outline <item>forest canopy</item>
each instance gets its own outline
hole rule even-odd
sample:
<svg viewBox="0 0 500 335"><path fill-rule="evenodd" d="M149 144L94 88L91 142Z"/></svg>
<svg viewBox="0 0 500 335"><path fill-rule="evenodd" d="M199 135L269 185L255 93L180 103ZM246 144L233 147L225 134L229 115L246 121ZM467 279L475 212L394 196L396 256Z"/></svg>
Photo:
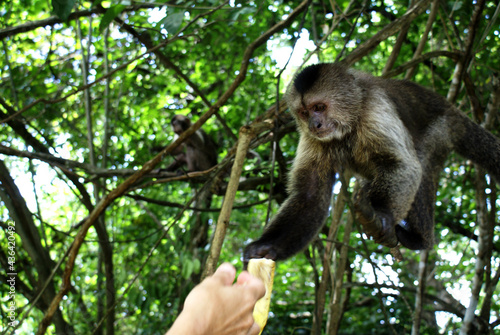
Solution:
<svg viewBox="0 0 500 335"><path fill-rule="evenodd" d="M353 68L386 78L408 79L439 93L477 123L500 138L500 5L495 1L412 0L407 2L366 0L223 1L207 0L140 1L10 0L0 7L0 192L1 334L163 334L173 324L189 291L220 262L230 262L242 271L242 248L261 235L263 227L287 196L287 176L296 153L299 136L292 118L283 101L283 93L297 70L312 63L341 61ZM396 256L366 236L351 212L352 196L358 186L356 177L339 172L329 217L317 237L305 251L277 265L269 319L264 334L495 334L500 326L500 247L499 234L500 202L497 185L483 169L457 155L451 155L441 173L436 200L434 249L418 252L401 248ZM213 142L218 162L201 171L182 165L171 170L172 162L181 162L191 136L203 130ZM175 114L185 116L193 123L184 133L175 134L170 123Z"/></svg>

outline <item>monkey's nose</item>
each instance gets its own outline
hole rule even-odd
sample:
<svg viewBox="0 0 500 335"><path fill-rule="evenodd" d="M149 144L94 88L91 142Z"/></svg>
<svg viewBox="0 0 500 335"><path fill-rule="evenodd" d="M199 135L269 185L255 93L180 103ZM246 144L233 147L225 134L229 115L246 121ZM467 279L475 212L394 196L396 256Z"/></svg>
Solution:
<svg viewBox="0 0 500 335"><path fill-rule="evenodd" d="M323 131L323 125L322 120L321 118L316 116L312 116L309 120L308 124L309 128L309 130L313 133L317 133L321 131Z"/></svg>
<svg viewBox="0 0 500 335"><path fill-rule="evenodd" d="M311 118L309 122L309 125L310 129L318 129L322 128L322 124L320 120L313 118Z"/></svg>

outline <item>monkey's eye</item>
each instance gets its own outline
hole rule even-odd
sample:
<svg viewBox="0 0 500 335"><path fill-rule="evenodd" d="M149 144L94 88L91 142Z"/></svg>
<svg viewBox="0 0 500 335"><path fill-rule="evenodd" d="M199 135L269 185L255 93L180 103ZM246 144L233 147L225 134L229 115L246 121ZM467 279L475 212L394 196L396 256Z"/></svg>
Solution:
<svg viewBox="0 0 500 335"><path fill-rule="evenodd" d="M298 110L298 113L300 117L304 118L308 118L309 116L309 114L307 110L305 109L302 109Z"/></svg>
<svg viewBox="0 0 500 335"><path fill-rule="evenodd" d="M313 110L316 112L324 112L326 109L326 105L324 104L316 104L315 106L314 104Z"/></svg>

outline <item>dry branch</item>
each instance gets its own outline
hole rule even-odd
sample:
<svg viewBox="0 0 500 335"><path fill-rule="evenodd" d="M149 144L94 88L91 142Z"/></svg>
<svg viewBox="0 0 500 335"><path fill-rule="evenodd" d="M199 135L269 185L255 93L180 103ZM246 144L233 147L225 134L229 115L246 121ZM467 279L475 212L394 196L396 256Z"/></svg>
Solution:
<svg viewBox="0 0 500 335"><path fill-rule="evenodd" d="M479 237L478 246L474 271L474 275L471 286L471 294L469 304L465 313L460 331L460 335L468 335L474 328L474 322L476 318L475 313L479 303L481 289L484 283L484 278L485 268L490 260L489 256L488 256L491 251L493 237L488 226L487 203L485 190L487 186L485 179L485 170L476 164L475 187L476 185L476 206L477 216L476 220L479 227Z"/></svg>
<svg viewBox="0 0 500 335"><path fill-rule="evenodd" d="M339 259L337 267L335 271L335 277L333 278L332 293L330 305L330 310L331 316L328 327L330 334L337 334L340 328L341 319L344 312L343 307L346 297L342 298L342 292L345 272L348 266L348 248L353 226L353 218L349 215L344 229L343 242L340 248Z"/></svg>
<svg viewBox="0 0 500 335"><path fill-rule="evenodd" d="M456 65L452 80L447 97L450 102L454 102L458 96L459 88L469 65L473 58L473 48L474 42L478 33L478 27L482 17L482 13L484 9L486 0L479 0L476 5L472 16L468 31L467 39L463 56Z"/></svg>
<svg viewBox="0 0 500 335"><path fill-rule="evenodd" d="M226 193L217 223L208 257L205 265L202 277L203 278L213 274L217 265L225 236L234 201L245 159L251 142L253 138L264 130L272 128L272 123L266 122L259 123L255 123L249 126L245 126L241 128L239 133L240 135L234 163L232 168L229 183L227 187Z"/></svg>
<svg viewBox="0 0 500 335"><path fill-rule="evenodd" d="M416 335L420 334L420 326L424 309L424 296L426 285L427 272L428 264L429 250L422 250L420 253L419 271L418 278L418 285L416 295L415 304L415 308L413 316L413 322L411 335Z"/></svg>
<svg viewBox="0 0 500 335"><path fill-rule="evenodd" d="M390 54L383 70L382 71L382 75L383 75L391 70L396 62L397 59L401 51L401 49L404 43L407 38L407 34L410 27L411 21L408 20L403 24L401 28L394 44L392 48L391 54ZM411 9L411 5L410 3L410 7ZM413 2L412 0L411 3Z"/></svg>
<svg viewBox="0 0 500 335"><path fill-rule="evenodd" d="M424 33L423 34L415 52L412 58L412 60L416 59L421 55L426 44L432 27L437 15L438 9L438 0L433 0L431 7L431 12L427 21ZM417 67L413 65L407 72L404 79L411 79L415 72Z"/></svg>
<svg viewBox="0 0 500 335"><path fill-rule="evenodd" d="M333 212L324 252L322 258L322 267L323 269L321 277L321 281L317 291L316 305L311 334L321 334L323 315L326 301L327 291L331 282L331 274L330 270L332 262L332 256L334 244L341 221L342 216L346 203L346 199L344 193L338 194L333 207Z"/></svg>

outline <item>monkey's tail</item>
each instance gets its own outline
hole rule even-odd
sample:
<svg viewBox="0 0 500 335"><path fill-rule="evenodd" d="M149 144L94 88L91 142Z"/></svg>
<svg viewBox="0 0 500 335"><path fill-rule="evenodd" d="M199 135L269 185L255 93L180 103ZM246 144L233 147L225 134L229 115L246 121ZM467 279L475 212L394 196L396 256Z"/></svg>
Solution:
<svg viewBox="0 0 500 335"><path fill-rule="evenodd" d="M467 158L485 168L488 172L496 181L500 186L500 140L492 134L469 119L468 117L457 111L459 113L456 117L461 119L455 123L451 123L457 125L462 124L464 128L458 131L452 129L452 134L454 134L454 145L455 151L464 157Z"/></svg>

